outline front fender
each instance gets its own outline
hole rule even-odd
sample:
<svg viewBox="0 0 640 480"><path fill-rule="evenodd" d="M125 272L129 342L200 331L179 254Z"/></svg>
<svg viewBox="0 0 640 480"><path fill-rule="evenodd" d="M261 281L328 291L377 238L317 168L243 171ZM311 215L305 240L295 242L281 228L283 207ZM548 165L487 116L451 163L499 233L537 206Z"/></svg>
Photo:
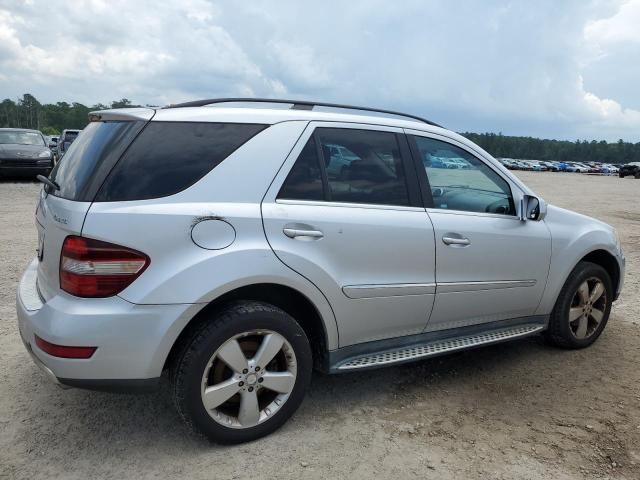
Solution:
<svg viewBox="0 0 640 480"><path fill-rule="evenodd" d="M552 241L552 252L548 280L539 305L536 314L545 315L550 314L555 304L556 300L570 273L581 260L590 253L597 251L605 251L617 260L622 274L621 253L618 249L613 228L606 224L586 216L550 205L545 220L551 233Z"/></svg>

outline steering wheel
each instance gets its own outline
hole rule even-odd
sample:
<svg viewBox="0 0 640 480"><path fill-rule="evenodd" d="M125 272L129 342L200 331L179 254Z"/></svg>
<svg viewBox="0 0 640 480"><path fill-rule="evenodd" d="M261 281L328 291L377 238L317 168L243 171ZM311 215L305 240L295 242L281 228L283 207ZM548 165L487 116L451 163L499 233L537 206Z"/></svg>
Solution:
<svg viewBox="0 0 640 480"><path fill-rule="evenodd" d="M490 204L485 208L485 212L490 213L503 214L507 214L509 211L509 205L502 198Z"/></svg>

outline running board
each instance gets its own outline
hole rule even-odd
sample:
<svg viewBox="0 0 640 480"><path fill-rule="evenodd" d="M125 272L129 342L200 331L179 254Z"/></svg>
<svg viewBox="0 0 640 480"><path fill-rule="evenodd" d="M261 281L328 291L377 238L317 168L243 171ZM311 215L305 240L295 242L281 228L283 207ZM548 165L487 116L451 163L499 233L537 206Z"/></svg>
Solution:
<svg viewBox="0 0 640 480"><path fill-rule="evenodd" d="M517 326L480 333L447 338L375 353L348 358L334 367L333 371L344 371L376 367L413 361L424 358L506 341L528 336L544 330L544 325L538 324L522 324Z"/></svg>

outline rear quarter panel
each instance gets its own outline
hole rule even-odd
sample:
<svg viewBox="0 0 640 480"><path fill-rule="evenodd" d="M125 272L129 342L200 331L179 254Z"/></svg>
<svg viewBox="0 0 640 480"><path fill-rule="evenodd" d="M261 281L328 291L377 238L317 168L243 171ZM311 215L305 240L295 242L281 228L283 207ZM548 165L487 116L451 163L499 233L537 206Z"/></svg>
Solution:
<svg viewBox="0 0 640 480"><path fill-rule="evenodd" d="M272 125L237 150L193 186L177 194L157 199L134 201L93 203L87 215L82 233L86 236L126 246L143 252L150 257L151 263L141 276L121 293L120 297L134 304L205 304L236 288L257 283L276 283L291 287L306 295L317 308L324 321L330 348L337 346L337 330L334 317L328 302L315 286L280 262L271 249L264 234L260 208L260 203L270 184L308 122L293 121ZM220 219L232 225L235 231L235 241L228 247L217 250L207 250L196 245L191 238L192 227L200 221Z"/></svg>

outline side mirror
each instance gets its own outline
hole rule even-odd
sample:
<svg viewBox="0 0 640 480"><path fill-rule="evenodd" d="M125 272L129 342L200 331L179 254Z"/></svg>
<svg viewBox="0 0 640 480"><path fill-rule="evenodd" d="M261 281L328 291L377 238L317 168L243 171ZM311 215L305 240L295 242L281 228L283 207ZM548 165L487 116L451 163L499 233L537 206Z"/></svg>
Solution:
<svg viewBox="0 0 640 480"><path fill-rule="evenodd" d="M520 219L523 221L529 220L534 221L542 221L546 215L546 204L543 200L531 195L524 195L521 200L520 209Z"/></svg>

